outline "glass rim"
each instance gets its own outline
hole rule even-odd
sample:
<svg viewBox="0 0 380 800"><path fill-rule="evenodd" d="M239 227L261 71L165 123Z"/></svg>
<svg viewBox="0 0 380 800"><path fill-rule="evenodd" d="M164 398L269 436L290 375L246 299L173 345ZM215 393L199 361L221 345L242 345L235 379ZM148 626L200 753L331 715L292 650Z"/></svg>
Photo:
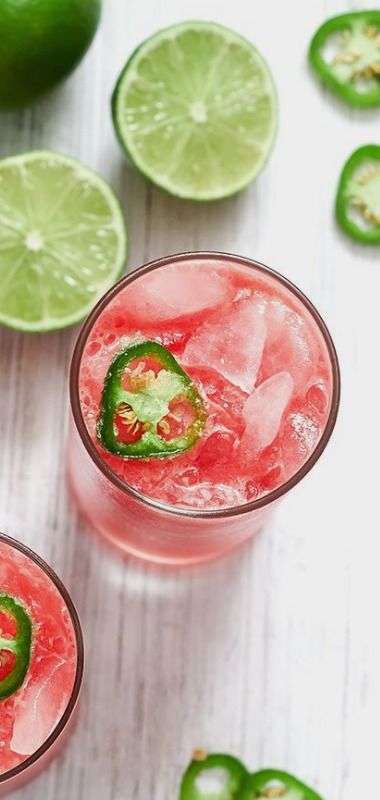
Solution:
<svg viewBox="0 0 380 800"><path fill-rule="evenodd" d="M5 544L19 551L40 568L50 579L60 594L67 608L73 626L76 643L76 672L73 687L65 711L55 727L48 737L36 751L18 765L0 775L0 785L18 776L37 762L48 751L63 732L71 717L77 703L82 683L84 668L84 641L79 617L74 604L64 584L52 568L36 553L28 547L7 534L0 532L0 542Z"/></svg>
<svg viewBox="0 0 380 800"><path fill-rule="evenodd" d="M326 324L313 304L303 292L285 276L262 263L246 257L217 251L191 251L169 255L156 259L134 269L123 277L102 296L82 325L75 344L70 366L69 388L70 392L70 404L75 425L84 446L93 463L108 480L119 490L145 505L178 517L215 518L226 518L250 512L262 508L279 499L300 482L320 458L334 430L340 401L340 370L336 349ZM92 440L83 417L79 395L80 366L85 345L96 321L113 298L128 285L140 277L156 269L185 261L198 261L203 259L228 262L253 269L271 277L280 283L304 305L317 325L324 340L330 360L332 376L332 393L329 415L321 437L317 445L304 464L283 484L262 497L237 506L214 509L195 509L167 504L155 498L151 498L136 489L117 476L101 457Z"/></svg>

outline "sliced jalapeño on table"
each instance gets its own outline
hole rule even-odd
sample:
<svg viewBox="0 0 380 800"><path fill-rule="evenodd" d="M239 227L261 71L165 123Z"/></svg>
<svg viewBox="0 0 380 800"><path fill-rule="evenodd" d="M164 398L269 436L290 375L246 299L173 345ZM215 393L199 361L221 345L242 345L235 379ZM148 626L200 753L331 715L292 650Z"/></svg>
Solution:
<svg viewBox="0 0 380 800"><path fill-rule="evenodd" d="M179 800L233 800L239 796L239 792L248 773L245 767L238 759L226 754L208 754L201 750L194 752L192 760L183 776L180 789Z"/></svg>
<svg viewBox="0 0 380 800"><path fill-rule="evenodd" d="M146 458L172 456L185 452L197 442L204 428L206 415L203 402L193 382L168 350L155 341L145 341L127 347L117 354L112 362L105 379L97 428L98 439L104 448L113 454L127 458Z"/></svg>
<svg viewBox="0 0 380 800"><path fill-rule="evenodd" d="M240 791L237 796L237 800L322 800L322 798L312 789L301 782L293 776L285 772L272 769L266 769L247 776Z"/></svg>
<svg viewBox="0 0 380 800"><path fill-rule="evenodd" d="M371 107L380 105L380 10L359 11L336 16L327 20L316 32L309 47L309 58L311 66L318 77L327 87L349 105L356 107Z"/></svg>
<svg viewBox="0 0 380 800"><path fill-rule="evenodd" d="M336 216L339 224L346 233L354 239L366 244L380 244L380 145L366 145L356 150L350 157L346 163L341 174L336 197Z"/></svg>
<svg viewBox="0 0 380 800"><path fill-rule="evenodd" d="M14 694L24 682L30 663L32 639L32 621L24 608L14 597L4 594L0 594L0 702Z"/></svg>

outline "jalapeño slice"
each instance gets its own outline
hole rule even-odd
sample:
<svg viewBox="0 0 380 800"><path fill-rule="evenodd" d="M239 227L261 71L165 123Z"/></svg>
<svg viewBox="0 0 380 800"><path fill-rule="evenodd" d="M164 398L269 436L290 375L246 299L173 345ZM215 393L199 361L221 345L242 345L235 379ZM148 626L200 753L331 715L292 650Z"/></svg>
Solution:
<svg viewBox="0 0 380 800"><path fill-rule="evenodd" d="M204 427L206 414L202 400L194 384L169 351L155 341L145 341L127 347L114 358L105 379L97 428L97 436L104 448L113 454L126 458L145 458L171 456L183 453L193 446L201 435Z"/></svg>
<svg viewBox="0 0 380 800"><path fill-rule="evenodd" d="M308 787L293 776L285 772L271 769L266 769L248 776L244 782L240 792L237 796L237 800L323 800L313 789Z"/></svg>
<svg viewBox="0 0 380 800"><path fill-rule="evenodd" d="M340 225L347 234L358 241L368 244L380 244L380 145L366 145L356 150L350 157L344 167L340 179L336 199L336 216Z"/></svg>
<svg viewBox="0 0 380 800"><path fill-rule="evenodd" d="M372 107L380 104L380 10L369 10L343 14L329 19L317 30L310 44L309 53L310 64L316 74L327 87L349 105L359 107Z"/></svg>
<svg viewBox="0 0 380 800"><path fill-rule="evenodd" d="M12 696L23 684L30 662L32 638L32 625L30 617L22 605L12 597L4 594L0 594L0 701Z"/></svg>
<svg viewBox="0 0 380 800"><path fill-rule="evenodd" d="M239 796L238 792L248 774L243 764L237 759L229 755L221 754L214 754L208 755L202 751L195 751L193 758L183 776L180 791L179 800L233 800Z"/></svg>

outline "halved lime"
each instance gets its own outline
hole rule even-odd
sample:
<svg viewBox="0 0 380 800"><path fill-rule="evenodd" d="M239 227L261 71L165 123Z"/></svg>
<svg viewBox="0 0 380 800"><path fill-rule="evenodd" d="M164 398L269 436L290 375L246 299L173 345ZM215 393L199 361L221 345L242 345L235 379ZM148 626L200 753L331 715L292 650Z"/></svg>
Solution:
<svg viewBox="0 0 380 800"><path fill-rule="evenodd" d="M157 185L178 197L202 201L223 198L243 190L260 172L272 148L277 126L277 98L272 76L265 61L253 45L235 32L214 23L204 22L185 22L158 32L140 46L131 57L121 74L115 89L112 102L114 123L119 140L127 155L142 173Z"/></svg>
<svg viewBox="0 0 380 800"><path fill-rule="evenodd" d="M98 175L77 161L63 155L46 151L35 151L0 160L0 323L24 331L40 332L69 326L84 318L101 295L116 281L126 261L127 251L127 231L121 206L111 187Z"/></svg>

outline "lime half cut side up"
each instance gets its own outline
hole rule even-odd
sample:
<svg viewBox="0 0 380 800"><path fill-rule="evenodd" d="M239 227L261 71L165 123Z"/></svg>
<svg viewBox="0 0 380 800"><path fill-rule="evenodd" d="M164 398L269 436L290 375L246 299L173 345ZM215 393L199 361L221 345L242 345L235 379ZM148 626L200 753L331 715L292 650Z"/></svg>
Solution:
<svg viewBox="0 0 380 800"><path fill-rule="evenodd" d="M76 323L83 319L101 296L117 279L125 265L127 254L127 231L120 203L110 186L99 176L77 161L57 153L45 151L35 151L0 160L0 323L23 331L40 332L62 328Z"/></svg>
<svg viewBox="0 0 380 800"><path fill-rule="evenodd" d="M140 46L127 63L117 83L112 100L114 125L120 142L128 157L145 176L161 188L180 198L205 201L223 198L240 192L259 174L273 146L277 125L277 98L272 76L265 61L253 45L235 32L213 23L203 22L186 22L158 32Z"/></svg>

